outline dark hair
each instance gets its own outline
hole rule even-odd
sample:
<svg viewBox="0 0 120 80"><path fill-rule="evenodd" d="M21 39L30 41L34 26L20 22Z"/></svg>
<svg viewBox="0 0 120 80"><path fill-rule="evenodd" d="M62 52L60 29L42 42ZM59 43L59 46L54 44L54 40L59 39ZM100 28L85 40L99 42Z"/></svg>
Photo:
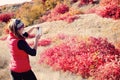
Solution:
<svg viewBox="0 0 120 80"><path fill-rule="evenodd" d="M19 28L17 28L18 24L22 23L21 22L21 20L19 19L11 19L8 25L10 31L17 37L21 39L25 38L21 35L20 35L19 31L18 33ZM24 26L23 24L22 26Z"/></svg>

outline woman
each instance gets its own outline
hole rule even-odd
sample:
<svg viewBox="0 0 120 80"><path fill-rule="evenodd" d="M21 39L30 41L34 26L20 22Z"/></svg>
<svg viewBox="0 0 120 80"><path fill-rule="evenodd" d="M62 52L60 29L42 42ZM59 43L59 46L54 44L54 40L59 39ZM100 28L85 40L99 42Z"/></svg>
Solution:
<svg viewBox="0 0 120 80"><path fill-rule="evenodd" d="M18 19L11 19L8 25L10 31L9 34L8 39L7 37L8 47L9 47L11 56L10 69L12 77L12 80L37 80L36 77L31 69L30 63L29 61L29 57L28 55L34 56L36 55L37 45L38 41L40 37L40 35L36 35L33 48L30 47L25 40L26 37L28 37L28 34L30 32L36 27L31 28L28 32L28 33L26 31L23 35L24 27L24 25L22 21Z"/></svg>

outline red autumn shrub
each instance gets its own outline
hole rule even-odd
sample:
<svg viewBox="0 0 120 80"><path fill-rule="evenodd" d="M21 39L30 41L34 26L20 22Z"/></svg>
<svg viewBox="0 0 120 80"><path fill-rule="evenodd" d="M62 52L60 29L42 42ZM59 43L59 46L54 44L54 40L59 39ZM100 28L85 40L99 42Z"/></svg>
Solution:
<svg viewBox="0 0 120 80"><path fill-rule="evenodd" d="M60 4L56 6L51 12L51 13L48 14L41 17L40 20L45 21L51 22L52 21L63 20L69 23L73 22L74 20L78 18L79 17L74 14L73 16L72 11L70 13L69 8L67 5L63 4ZM75 9L74 12L75 14ZM77 15L77 10L76 13Z"/></svg>
<svg viewBox="0 0 120 80"><path fill-rule="evenodd" d="M38 42L38 46L46 46L51 44L51 40L49 39L42 39Z"/></svg>
<svg viewBox="0 0 120 80"><path fill-rule="evenodd" d="M56 5L56 6L52 11L52 13L59 14L63 14L69 11L69 7L65 4L60 4Z"/></svg>
<svg viewBox="0 0 120 80"><path fill-rule="evenodd" d="M35 34L29 34L28 38L34 38L35 36Z"/></svg>
<svg viewBox="0 0 120 80"><path fill-rule="evenodd" d="M100 0L100 4L101 6L112 5L119 5L120 4L120 0Z"/></svg>
<svg viewBox="0 0 120 80"><path fill-rule="evenodd" d="M100 15L100 16L108 18L119 19L120 17L120 6L116 5L108 5L100 9L96 10L96 14Z"/></svg>
<svg viewBox="0 0 120 80"><path fill-rule="evenodd" d="M42 39L38 41L38 46L46 46L50 45L52 41L50 40L52 39ZM34 45L34 41L32 41L28 43L31 47L32 46Z"/></svg>
<svg viewBox="0 0 120 80"><path fill-rule="evenodd" d="M9 29L5 26L3 29L3 33L5 34L9 34Z"/></svg>
<svg viewBox="0 0 120 80"><path fill-rule="evenodd" d="M63 21L69 22L67 23L71 23L75 20L79 18L78 16L69 16Z"/></svg>
<svg viewBox="0 0 120 80"><path fill-rule="evenodd" d="M48 22L61 20L65 21L69 23L70 23L79 18L77 15L71 15L70 13L67 13L63 14L58 14L60 15L53 14L49 14L44 16L40 18L42 21L48 21Z"/></svg>
<svg viewBox="0 0 120 80"><path fill-rule="evenodd" d="M79 6L82 5L91 4L95 1L93 0L80 0Z"/></svg>
<svg viewBox="0 0 120 80"><path fill-rule="evenodd" d="M112 61L114 62L109 62L102 66L103 65L100 66L94 74L94 80L120 80L120 62Z"/></svg>
<svg viewBox="0 0 120 80"><path fill-rule="evenodd" d="M86 14L95 13L96 13L97 9L98 8L94 8L94 7L90 9L85 12Z"/></svg>
<svg viewBox="0 0 120 80"><path fill-rule="evenodd" d="M69 36L67 35L66 35L62 33L63 34L58 34L57 37L58 39L62 39L62 40L67 38Z"/></svg>
<svg viewBox="0 0 120 80"><path fill-rule="evenodd" d="M78 1L79 0L70 0L71 3L74 3Z"/></svg>
<svg viewBox="0 0 120 80"><path fill-rule="evenodd" d="M117 4L120 4L119 0L101 0L101 3L99 4L105 3L104 6L101 6L97 8L93 8L91 9L87 12L85 13L95 13L105 18L119 19L120 19L120 6Z"/></svg>
<svg viewBox="0 0 120 80"><path fill-rule="evenodd" d="M45 0L40 0L44 3L47 1Z"/></svg>
<svg viewBox="0 0 120 80"><path fill-rule="evenodd" d="M5 37L0 37L1 42L2 41L5 41L7 38L7 36L3 36Z"/></svg>
<svg viewBox="0 0 120 80"><path fill-rule="evenodd" d="M7 22L15 15L12 13L3 13L1 14L0 15L0 21L3 22Z"/></svg>
<svg viewBox="0 0 120 80"><path fill-rule="evenodd" d="M33 46L34 45L34 41L30 41L32 42L28 42L29 47L30 46Z"/></svg>
<svg viewBox="0 0 120 80"><path fill-rule="evenodd" d="M85 78L87 78L93 74L97 69L99 66L103 65L108 62L110 62L116 60L116 57L114 57L119 55L119 51L110 43L105 39L99 38L97 38L91 37L85 40L80 40L76 37L69 37L65 39L63 39L63 43L60 44L56 46L50 48L46 50L41 54L40 59L40 63L45 63L50 66L54 69L59 70L59 69L65 71L69 71L73 73L78 74Z"/></svg>

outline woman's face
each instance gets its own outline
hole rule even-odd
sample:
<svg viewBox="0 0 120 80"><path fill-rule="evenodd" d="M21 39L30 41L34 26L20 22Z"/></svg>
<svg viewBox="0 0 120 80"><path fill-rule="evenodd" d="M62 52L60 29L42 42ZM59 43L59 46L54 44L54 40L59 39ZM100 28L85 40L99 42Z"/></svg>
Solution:
<svg viewBox="0 0 120 80"><path fill-rule="evenodd" d="M18 31L20 34L21 36L23 34L24 28L25 27L20 27L22 28L18 29Z"/></svg>

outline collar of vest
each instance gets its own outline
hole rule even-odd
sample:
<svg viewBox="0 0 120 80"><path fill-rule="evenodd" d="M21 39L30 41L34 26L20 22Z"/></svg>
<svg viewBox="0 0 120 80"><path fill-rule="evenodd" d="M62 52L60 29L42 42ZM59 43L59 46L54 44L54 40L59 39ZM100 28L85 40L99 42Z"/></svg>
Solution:
<svg viewBox="0 0 120 80"><path fill-rule="evenodd" d="M11 31L10 33L9 33L11 37L18 39Z"/></svg>
<svg viewBox="0 0 120 80"><path fill-rule="evenodd" d="M11 37L19 40L19 38L18 38L11 32L9 33ZM24 40L26 39L21 39Z"/></svg>

